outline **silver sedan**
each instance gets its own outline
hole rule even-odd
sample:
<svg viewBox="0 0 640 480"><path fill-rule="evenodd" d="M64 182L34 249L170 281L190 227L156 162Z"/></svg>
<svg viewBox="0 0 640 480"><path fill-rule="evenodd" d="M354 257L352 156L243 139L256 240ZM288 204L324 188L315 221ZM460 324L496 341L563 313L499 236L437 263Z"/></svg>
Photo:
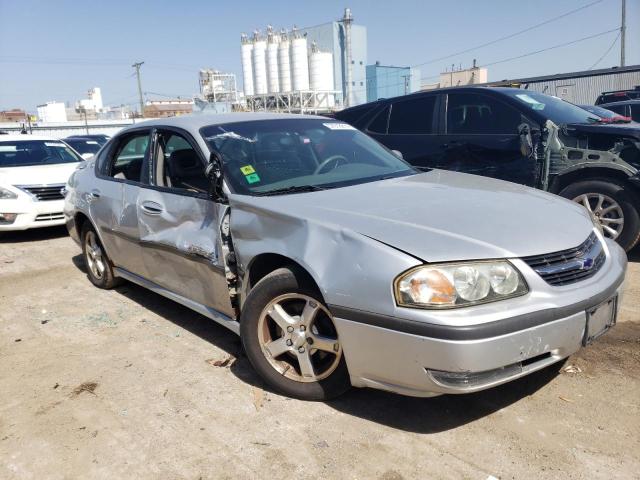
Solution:
<svg viewBox="0 0 640 480"><path fill-rule="evenodd" d="M626 267L626 255L614 242L605 239L586 209L550 194L509 183L471 175L436 170L418 171L364 134L337 120L310 116L262 114L181 117L144 122L123 130L70 177L65 200L65 215L70 235L82 246L90 280L99 288L114 288L123 278L174 300L210 318L240 335L248 358L260 376L274 388L297 398L319 400L335 397L351 386L376 388L416 396L472 392L504 383L559 361L594 341L615 324Z"/></svg>

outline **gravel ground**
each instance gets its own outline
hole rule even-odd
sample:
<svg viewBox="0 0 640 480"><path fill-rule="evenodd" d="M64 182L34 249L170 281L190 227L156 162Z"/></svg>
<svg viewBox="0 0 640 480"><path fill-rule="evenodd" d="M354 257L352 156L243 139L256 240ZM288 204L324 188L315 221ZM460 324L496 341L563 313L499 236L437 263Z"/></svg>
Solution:
<svg viewBox="0 0 640 480"><path fill-rule="evenodd" d="M164 298L129 283L110 292L95 289L86 278L79 248L59 228L2 235L0 244L0 479L59 479L92 478L118 479L307 478L399 479L422 478L550 478L640 478L640 250L632 254L625 298L617 326L598 342L569 359L573 373L548 369L492 390L471 395L418 399L356 388L338 400L326 403L307 403L285 398L266 389L240 352L238 339L224 328Z"/></svg>

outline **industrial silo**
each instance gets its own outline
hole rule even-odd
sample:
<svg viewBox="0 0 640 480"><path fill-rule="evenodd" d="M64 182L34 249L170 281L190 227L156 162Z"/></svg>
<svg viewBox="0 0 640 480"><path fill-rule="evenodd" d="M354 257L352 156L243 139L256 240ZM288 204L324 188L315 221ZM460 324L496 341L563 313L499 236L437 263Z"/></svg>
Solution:
<svg viewBox="0 0 640 480"><path fill-rule="evenodd" d="M280 92L290 92L292 89L291 73L290 58L290 43L285 30L281 30L280 37L280 42L278 46L278 57L279 79Z"/></svg>
<svg viewBox="0 0 640 480"><path fill-rule="evenodd" d="M307 39L300 36L294 27L293 34L293 38L291 42L291 60L292 82L293 91L309 90L309 69L307 45Z"/></svg>
<svg viewBox="0 0 640 480"><path fill-rule="evenodd" d="M260 38L259 33L255 31L252 54L252 60L254 87L254 92L259 95L266 94L268 91L266 63L266 41Z"/></svg>
<svg viewBox="0 0 640 480"><path fill-rule="evenodd" d="M326 92L334 90L334 82L333 57L332 53L319 51L314 44L312 47L312 52L309 59L310 83L311 90L321 92ZM320 97L320 104L316 106L327 107L333 107L335 103L335 99L334 94L327 94L326 97Z"/></svg>
<svg viewBox="0 0 640 480"><path fill-rule="evenodd" d="M279 38L277 34L274 34L271 26L267 26L267 39L266 60L268 93L272 94L280 92L279 74L278 67L278 42Z"/></svg>
<svg viewBox="0 0 640 480"><path fill-rule="evenodd" d="M252 62L252 57L253 43L247 36L244 32L241 36L241 55L243 74L244 95L253 95L254 93L253 71Z"/></svg>

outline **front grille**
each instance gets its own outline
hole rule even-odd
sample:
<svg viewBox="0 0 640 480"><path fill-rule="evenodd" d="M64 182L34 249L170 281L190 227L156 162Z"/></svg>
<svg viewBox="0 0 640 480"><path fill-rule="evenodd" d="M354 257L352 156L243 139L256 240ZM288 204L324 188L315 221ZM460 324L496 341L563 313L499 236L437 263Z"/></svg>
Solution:
<svg viewBox="0 0 640 480"><path fill-rule="evenodd" d="M64 197L61 191L65 185L63 184L57 184L53 185L30 185L16 186L19 188L31 194L39 201L48 201L64 199Z"/></svg>
<svg viewBox="0 0 640 480"><path fill-rule="evenodd" d="M555 286L568 285L591 277L597 273L604 263L606 256L601 243L594 232L578 247L547 254L526 257L522 259L549 284Z"/></svg>
<svg viewBox="0 0 640 480"><path fill-rule="evenodd" d="M58 212L54 213L50 213L37 215L35 219L36 222L47 221L60 220L64 219L64 215L63 212Z"/></svg>

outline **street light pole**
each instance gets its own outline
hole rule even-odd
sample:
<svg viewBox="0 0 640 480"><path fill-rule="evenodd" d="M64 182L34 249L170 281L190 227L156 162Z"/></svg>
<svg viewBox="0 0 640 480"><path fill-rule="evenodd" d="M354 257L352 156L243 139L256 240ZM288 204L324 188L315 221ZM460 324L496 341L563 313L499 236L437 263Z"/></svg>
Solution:
<svg viewBox="0 0 640 480"><path fill-rule="evenodd" d="M140 110L140 117L143 117L144 113L144 105L142 91L140 73L140 67L145 63L143 62L137 62L132 65L132 67L136 69L137 82L139 98Z"/></svg>
<svg viewBox="0 0 640 480"><path fill-rule="evenodd" d="M625 47L626 25L626 0L622 0L621 19L621 26L620 30L621 36L621 49L620 66L623 67L625 66Z"/></svg>

